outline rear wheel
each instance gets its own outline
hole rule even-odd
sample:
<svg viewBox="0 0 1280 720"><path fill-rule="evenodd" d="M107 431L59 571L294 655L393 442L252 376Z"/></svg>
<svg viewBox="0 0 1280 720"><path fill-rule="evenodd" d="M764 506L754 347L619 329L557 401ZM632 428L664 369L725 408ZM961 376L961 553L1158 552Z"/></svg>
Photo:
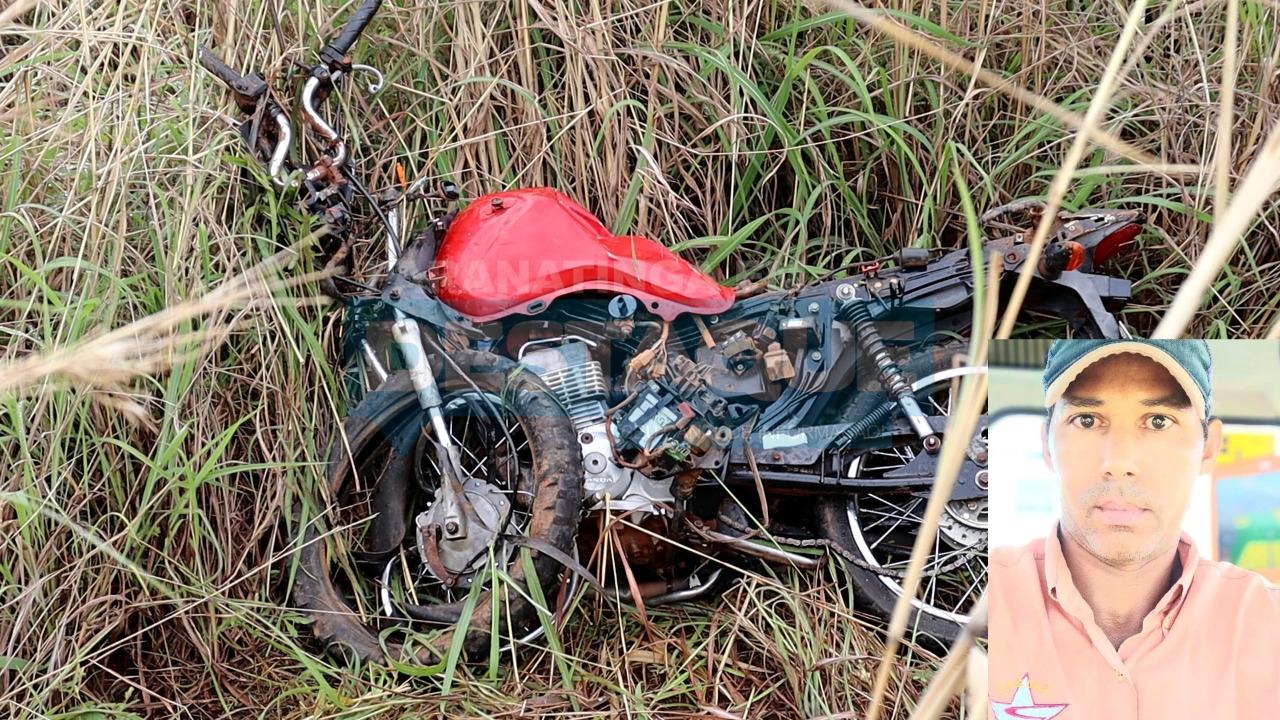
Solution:
<svg viewBox="0 0 1280 720"><path fill-rule="evenodd" d="M436 501L441 478L432 429L406 373L393 375L352 410L332 451L325 478L330 506L322 519L332 530L309 526L293 589L293 600L311 616L315 636L330 646L369 661L435 662L447 652L461 629L463 651L473 656L486 651L493 637L502 645L529 637L541 626L520 549L528 546L540 590L552 599L561 569L557 560L537 548L572 553L582 503L584 475L573 424L545 385L534 374L517 370L513 362L487 353L464 351L450 355L468 376L446 371L437 377L449 434L461 452L464 494L474 513L462 536L451 539L430 531L443 524ZM464 629L458 627L468 610L470 617Z"/></svg>
<svg viewBox="0 0 1280 720"><path fill-rule="evenodd" d="M901 576L906 570L914 543L921 530L929 495L918 488L903 488L828 499L819 505L818 516L821 532L860 561L845 564L857 591L875 613L888 619L903 591ZM987 581L988 507L983 480L981 497L949 501L942 517L913 606L910 628L948 646L968 619L969 609L982 593ZM957 376L987 371L981 367L965 367L951 370L951 359L968 351L965 345L953 345L912 359L902 367L908 381L918 386L916 396L923 410L929 415L949 415L952 409L951 382ZM918 438L910 437L889 448L872 450L856 457L847 471L847 476L882 477L906 466L924 451ZM841 419L847 421L864 417L885 401L884 394L864 393L846 408ZM972 445L986 449L985 405Z"/></svg>

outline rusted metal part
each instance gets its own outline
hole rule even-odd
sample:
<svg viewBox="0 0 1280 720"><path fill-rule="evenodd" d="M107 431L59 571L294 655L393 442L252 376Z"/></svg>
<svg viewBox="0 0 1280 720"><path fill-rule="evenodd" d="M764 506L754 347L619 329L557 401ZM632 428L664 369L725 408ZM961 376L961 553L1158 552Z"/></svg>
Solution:
<svg viewBox="0 0 1280 720"><path fill-rule="evenodd" d="M673 486L673 495L678 499L687 499L691 496L699 478L703 471L697 467L677 474Z"/></svg>
<svg viewBox="0 0 1280 720"><path fill-rule="evenodd" d="M346 181L338 166L333 163L328 157L321 157L314 165L312 171L311 179L337 185Z"/></svg>
<svg viewBox="0 0 1280 720"><path fill-rule="evenodd" d="M997 219L1024 212L1029 214L1032 219L1032 224L1038 223L1040 216L1045 208L1045 202L1032 198L1024 198L990 209L979 218L979 223L984 226L995 223Z"/></svg>
<svg viewBox="0 0 1280 720"><path fill-rule="evenodd" d="M1138 210L1102 209L1089 208L1075 213L1059 212L1050 227L1045 255L1052 254L1054 246L1060 246L1073 253L1084 253L1075 264L1080 265L1084 271L1091 271L1093 259L1090 255L1106 238L1127 225L1139 226L1146 220L1144 214ZM987 252L998 251L1005 260L1006 270L1016 269L1024 258L1035 231L1044 204L1038 201L1020 201L988 212L984 217L998 218L1024 211L1029 212L1029 223L1023 224L995 223L1015 232L1011 236L990 241L986 245ZM1046 266L1043 257L1039 271L1049 277L1055 277L1055 268ZM1079 244L1079 250L1071 246L1072 242Z"/></svg>
<svg viewBox="0 0 1280 720"><path fill-rule="evenodd" d="M666 518L657 514L650 514L633 524L618 523L613 530L618 543L618 548L625 556L633 568L644 568L655 571L668 569L675 563L676 546L662 539L668 535L668 523Z"/></svg>
<svg viewBox="0 0 1280 720"><path fill-rule="evenodd" d="M446 587L452 588L457 584L458 575L452 572L445 566L440 554L439 539L444 530L438 525L433 523L420 528L419 532L422 539L422 545L424 549L423 558L431 571Z"/></svg>

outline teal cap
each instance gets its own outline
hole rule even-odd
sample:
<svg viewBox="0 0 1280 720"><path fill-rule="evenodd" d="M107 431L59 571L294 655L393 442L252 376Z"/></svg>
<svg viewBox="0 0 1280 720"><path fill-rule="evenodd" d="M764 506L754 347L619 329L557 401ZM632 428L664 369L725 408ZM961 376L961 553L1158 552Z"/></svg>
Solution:
<svg viewBox="0 0 1280 720"><path fill-rule="evenodd" d="M1202 418L1210 417L1212 402L1211 376L1212 360L1208 345L1204 340L1154 340L1127 339L1123 340L1056 340L1047 355L1043 379L1046 408L1054 405L1074 379L1088 367L1102 359L1116 354L1131 353L1147 357L1165 368L1181 386Z"/></svg>

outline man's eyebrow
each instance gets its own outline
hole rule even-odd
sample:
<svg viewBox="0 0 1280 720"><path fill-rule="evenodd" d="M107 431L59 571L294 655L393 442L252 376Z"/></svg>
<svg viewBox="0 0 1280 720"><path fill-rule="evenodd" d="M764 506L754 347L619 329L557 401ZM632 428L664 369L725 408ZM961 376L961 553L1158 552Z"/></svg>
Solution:
<svg viewBox="0 0 1280 720"><path fill-rule="evenodd" d="M1144 406L1149 407L1167 407L1177 409L1185 409L1191 406L1190 400L1183 395L1170 395L1156 398L1145 399L1139 402Z"/></svg>
<svg viewBox="0 0 1280 720"><path fill-rule="evenodd" d="M1080 396L1076 395L1064 394L1063 398L1066 403L1073 406L1082 407L1099 407L1105 404L1103 400L1096 398Z"/></svg>

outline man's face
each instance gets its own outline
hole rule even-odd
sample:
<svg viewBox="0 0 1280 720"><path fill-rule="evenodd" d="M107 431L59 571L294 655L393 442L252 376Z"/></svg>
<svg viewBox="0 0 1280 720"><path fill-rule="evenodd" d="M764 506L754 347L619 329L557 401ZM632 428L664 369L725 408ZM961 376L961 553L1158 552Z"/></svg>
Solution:
<svg viewBox="0 0 1280 720"><path fill-rule="evenodd" d="M1212 419L1206 440L1204 427L1183 390L1163 366L1137 354L1116 354L1092 364L1072 382L1054 408L1043 435L1045 461L1061 480L1062 528L1093 556L1117 568L1139 568L1176 545L1192 489L1198 475L1211 471L1221 439L1221 422Z"/></svg>

